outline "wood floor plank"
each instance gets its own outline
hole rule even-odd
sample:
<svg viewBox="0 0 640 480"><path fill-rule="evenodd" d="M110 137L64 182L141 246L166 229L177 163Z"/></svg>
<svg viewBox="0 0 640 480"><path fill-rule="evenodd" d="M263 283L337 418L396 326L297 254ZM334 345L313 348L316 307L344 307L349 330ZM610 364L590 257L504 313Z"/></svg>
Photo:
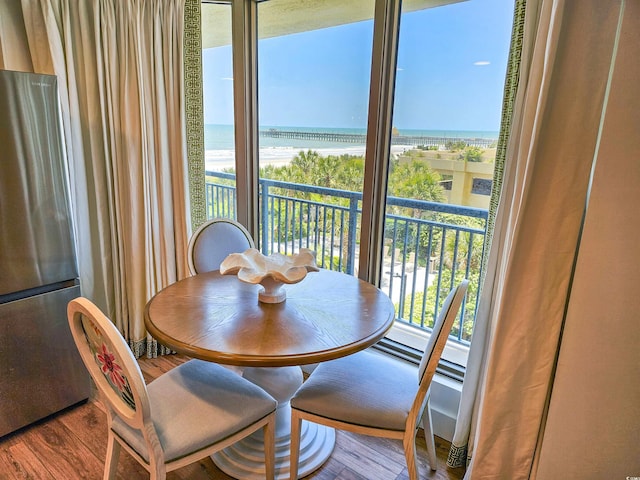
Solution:
<svg viewBox="0 0 640 480"><path fill-rule="evenodd" d="M19 441L0 450L0 480L18 479L41 480L55 480L46 468L42 462L24 442Z"/></svg>
<svg viewBox="0 0 640 480"><path fill-rule="evenodd" d="M25 432L25 441L37 456L41 458L47 469L55 479L68 479L72 478L85 479L100 478L104 466L91 451L84 446L73 432L69 430L55 417L41 425L36 429L30 429Z"/></svg>
<svg viewBox="0 0 640 480"><path fill-rule="evenodd" d="M334 478L337 480L369 480L370 477L361 475L359 473L355 472L348 468L346 468L336 477Z"/></svg>
<svg viewBox="0 0 640 480"><path fill-rule="evenodd" d="M63 412L58 416L58 420L67 428L74 433L85 446L91 452L99 459L104 459L106 455L106 444L105 440L107 427L106 416L102 410L98 408L97 403L89 403Z"/></svg>
<svg viewBox="0 0 640 480"><path fill-rule="evenodd" d="M224 480L232 478L229 477L218 470L210 459L205 459L169 473L167 475L167 480L211 480L209 479Z"/></svg>
<svg viewBox="0 0 640 480"><path fill-rule="evenodd" d="M370 437L365 435L349 434L349 438L353 441L356 441L372 451L371 455L375 458L385 458L385 461L391 461L399 466L400 469L405 466L405 458L401 441L387 438L375 437Z"/></svg>
<svg viewBox="0 0 640 480"><path fill-rule="evenodd" d="M400 462L391 454L396 452L386 450L381 452L378 447L381 439L362 435L347 434L344 432L339 431L336 438L340 438L340 448L336 448L332 454L336 459L355 472L366 472L368 480L389 480L397 477L404 467L404 456Z"/></svg>
<svg viewBox="0 0 640 480"><path fill-rule="evenodd" d="M322 465L322 467L304 478L308 480L333 480L338 478L338 477L346 467L339 461L333 456L330 456L328 460Z"/></svg>
<svg viewBox="0 0 640 480"><path fill-rule="evenodd" d="M106 457L106 448L107 426L106 415L103 409L97 408L100 406L99 402L92 402L79 407L63 412L58 418L63 425L75 434L78 438L85 446L98 460L102 465L103 470ZM148 475L143 467L125 451L122 449L118 464L118 478L122 480L128 480L134 474L142 478Z"/></svg>

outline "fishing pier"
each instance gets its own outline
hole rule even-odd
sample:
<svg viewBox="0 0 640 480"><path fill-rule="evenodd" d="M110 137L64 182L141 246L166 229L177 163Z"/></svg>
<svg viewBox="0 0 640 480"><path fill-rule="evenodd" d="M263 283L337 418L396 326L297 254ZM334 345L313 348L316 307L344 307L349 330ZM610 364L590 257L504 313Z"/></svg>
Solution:
<svg viewBox="0 0 640 480"><path fill-rule="evenodd" d="M311 140L359 144L366 145L366 135L349 133L321 132L289 130L271 129L259 131L260 136L264 137L290 139ZM483 148L489 148L496 145L497 140L489 138L471 138L457 137L435 136L421 136L393 135L391 141L393 145L421 146L432 147L443 147L454 142L463 142L468 146Z"/></svg>

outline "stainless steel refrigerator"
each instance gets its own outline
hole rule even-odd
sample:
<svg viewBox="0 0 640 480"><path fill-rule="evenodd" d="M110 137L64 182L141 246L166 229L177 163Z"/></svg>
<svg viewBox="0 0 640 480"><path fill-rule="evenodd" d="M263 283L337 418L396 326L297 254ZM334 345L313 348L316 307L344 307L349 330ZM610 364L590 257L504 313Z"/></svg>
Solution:
<svg viewBox="0 0 640 480"><path fill-rule="evenodd" d="M80 294L69 197L66 165L61 132L56 76L0 70L0 437L88 398L90 381L72 339L66 317L66 304Z"/></svg>

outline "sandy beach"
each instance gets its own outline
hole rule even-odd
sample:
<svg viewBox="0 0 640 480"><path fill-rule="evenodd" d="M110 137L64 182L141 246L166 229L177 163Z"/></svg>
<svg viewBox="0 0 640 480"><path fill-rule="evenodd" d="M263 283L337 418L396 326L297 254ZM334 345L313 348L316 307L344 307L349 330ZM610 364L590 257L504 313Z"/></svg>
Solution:
<svg viewBox="0 0 640 480"><path fill-rule="evenodd" d="M304 151L307 149L292 147L265 147L260 149L260 166L272 165L277 166L286 166L300 151ZM207 150L205 153L205 160L206 170L211 171L222 171L222 170L235 167L235 158L233 150ZM325 156L333 155L338 156L346 154L353 155L364 155L365 151L365 146L346 146L341 148L336 147L332 148L312 148L311 150L317 151L320 155ZM391 147L391 154L399 154L413 147L395 145Z"/></svg>

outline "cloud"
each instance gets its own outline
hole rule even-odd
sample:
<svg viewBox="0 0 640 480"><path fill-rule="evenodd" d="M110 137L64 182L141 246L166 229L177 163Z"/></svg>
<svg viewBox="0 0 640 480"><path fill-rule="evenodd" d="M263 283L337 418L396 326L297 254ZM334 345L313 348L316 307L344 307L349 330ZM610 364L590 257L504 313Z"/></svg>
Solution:
<svg viewBox="0 0 640 480"><path fill-rule="evenodd" d="M488 61L477 61L472 65L479 66L485 66L490 64L490 62Z"/></svg>
<svg viewBox="0 0 640 480"><path fill-rule="evenodd" d="M225 80L232 81L233 79L233 77L221 77L221 80Z"/></svg>

